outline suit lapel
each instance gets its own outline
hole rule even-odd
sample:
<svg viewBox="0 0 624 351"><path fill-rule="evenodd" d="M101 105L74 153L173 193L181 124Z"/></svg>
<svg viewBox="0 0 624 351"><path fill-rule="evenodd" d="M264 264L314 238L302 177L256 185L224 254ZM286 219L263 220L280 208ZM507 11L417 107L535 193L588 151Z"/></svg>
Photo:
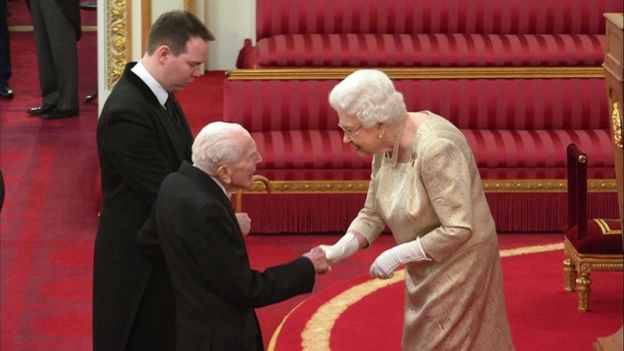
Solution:
<svg viewBox="0 0 624 351"><path fill-rule="evenodd" d="M180 162L186 160L191 161L190 151L192 142L192 136L186 119L182 117L184 133L178 132L179 128L172 119L168 112L160 103L149 87L136 75L131 70L136 63L134 62L126 65L124 74L130 83L135 86L152 106L156 115L156 123L160 123L162 128L164 129L175 153ZM183 117L183 113L179 110Z"/></svg>

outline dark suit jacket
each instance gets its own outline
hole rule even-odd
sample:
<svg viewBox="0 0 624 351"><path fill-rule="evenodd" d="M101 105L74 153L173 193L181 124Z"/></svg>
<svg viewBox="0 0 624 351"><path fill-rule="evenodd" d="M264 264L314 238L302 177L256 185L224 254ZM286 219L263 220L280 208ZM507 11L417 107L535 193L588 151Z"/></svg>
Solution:
<svg viewBox="0 0 624 351"><path fill-rule="evenodd" d="M192 136L186 120L182 118L184 132L176 132L176 127L171 117L160 104L152 91L129 69L135 64L129 64L120 80L116 84L104 106L97 126L97 141L102 181L103 201L95 247L94 270L93 315L94 351L122 350L127 343L148 343L138 348L153 350L171 349L174 343L173 324L168 322L174 310L173 290L164 263L146 259L136 241L136 235L148 217L162 181L167 174L177 171L183 160L190 160ZM131 328L135 328L130 337Z"/></svg>
<svg viewBox="0 0 624 351"><path fill-rule="evenodd" d="M285 264L269 268L262 272L251 269L244 241L229 199L215 181L202 171L188 163L184 163L178 172L169 175L164 180L154 207L154 212L139 234L139 242L147 244L153 248L154 239L159 240L171 275L176 295L177 351L221 350L226 351L263 350L261 333L254 308L278 302L302 293L311 292L315 277L314 267L309 259L302 257Z"/></svg>

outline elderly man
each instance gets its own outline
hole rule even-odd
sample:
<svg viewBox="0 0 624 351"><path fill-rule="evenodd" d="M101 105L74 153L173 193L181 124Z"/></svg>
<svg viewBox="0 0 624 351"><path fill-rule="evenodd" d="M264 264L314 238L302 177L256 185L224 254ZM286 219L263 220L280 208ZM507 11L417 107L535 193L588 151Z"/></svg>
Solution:
<svg viewBox="0 0 624 351"><path fill-rule="evenodd" d="M251 269L242 234L230 202L229 193L251 187L256 166L262 159L250 134L238 124L215 122L205 126L195 139L192 148L192 165L184 162L178 171L164 178L151 216L139 234L139 242L154 251L155 246L160 246L173 282L176 298L177 350L263 350L263 343L254 308L278 302L312 290L315 280L315 273L325 273L329 268L323 251L317 248L288 263L269 268L262 272Z"/></svg>

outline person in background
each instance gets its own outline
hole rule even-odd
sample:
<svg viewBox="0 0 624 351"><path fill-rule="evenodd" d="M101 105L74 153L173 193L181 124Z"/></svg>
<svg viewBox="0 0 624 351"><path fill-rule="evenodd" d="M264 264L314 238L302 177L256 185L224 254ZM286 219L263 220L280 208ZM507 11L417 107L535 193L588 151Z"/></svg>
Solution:
<svg viewBox="0 0 624 351"><path fill-rule="evenodd" d="M151 260L145 256L136 241L137 232L148 218L162 181L166 175L177 170L184 161L190 161L193 138L187 121L173 94L182 89L203 73L200 68L207 58L209 41L215 38L197 17L186 11L165 12L153 23L148 36L146 52L139 62L129 63L103 106L97 128L97 140L103 199L94 252L93 301L93 351L152 350L175 350L175 300L170 278L163 260Z"/></svg>
<svg viewBox="0 0 624 351"><path fill-rule="evenodd" d="M9 86L9 79L11 78L12 72L10 52L10 42L8 24L8 6L6 0L0 0L0 98L4 98L9 99L14 97L14 92Z"/></svg>
<svg viewBox="0 0 624 351"><path fill-rule="evenodd" d="M299 294L311 292L315 281L315 273L325 273L329 268L323 251L317 248L290 262L269 268L262 272L251 269L244 240L230 201L230 194L252 186L256 165L263 161L249 132L237 123L213 122L204 127L197 136L192 148L192 164L184 162L178 171L167 176L161 186L152 215L139 233L138 240L152 252L160 246L171 276L176 295L177 351L263 350L263 341L254 308L276 303Z"/></svg>
<svg viewBox="0 0 624 351"><path fill-rule="evenodd" d="M27 110L28 115L40 117L47 120L52 119L74 117L79 114L78 91L78 67L77 42L81 36L81 26L79 0L28 0L29 9L31 13L35 40L42 105L31 108Z"/></svg>
<svg viewBox="0 0 624 351"><path fill-rule="evenodd" d="M406 290L402 339L402 350L513 350L503 294L503 284L496 231L473 154L461 131L444 118L429 111L408 112L402 95L383 72L376 70L360 70L351 74L333 88L329 96L329 103L339 116L339 126L344 132L343 142L351 144L359 154L373 154L372 176L364 206L349 226L345 235L333 245L321 245L331 265L374 243L387 225L398 245L380 254L371 265L370 274L373 278L388 279L403 264Z"/></svg>

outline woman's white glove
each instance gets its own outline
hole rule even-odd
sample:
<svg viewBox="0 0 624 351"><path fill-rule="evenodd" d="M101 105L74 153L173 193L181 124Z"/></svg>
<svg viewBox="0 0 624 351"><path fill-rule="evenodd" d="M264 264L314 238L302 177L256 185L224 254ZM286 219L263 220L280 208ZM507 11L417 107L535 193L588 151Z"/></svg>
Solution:
<svg viewBox="0 0 624 351"><path fill-rule="evenodd" d="M378 256L370 268L370 275L374 278L387 279L391 277L399 265L415 261L430 261L431 259L427 257L419 238L415 240L401 244L387 250Z"/></svg>
<svg viewBox="0 0 624 351"><path fill-rule="evenodd" d="M359 243L356 237L353 233L348 232L343 236L335 244L330 246L326 245L322 245L318 246L325 252L326 257L330 264L332 264L350 256L359 250Z"/></svg>

